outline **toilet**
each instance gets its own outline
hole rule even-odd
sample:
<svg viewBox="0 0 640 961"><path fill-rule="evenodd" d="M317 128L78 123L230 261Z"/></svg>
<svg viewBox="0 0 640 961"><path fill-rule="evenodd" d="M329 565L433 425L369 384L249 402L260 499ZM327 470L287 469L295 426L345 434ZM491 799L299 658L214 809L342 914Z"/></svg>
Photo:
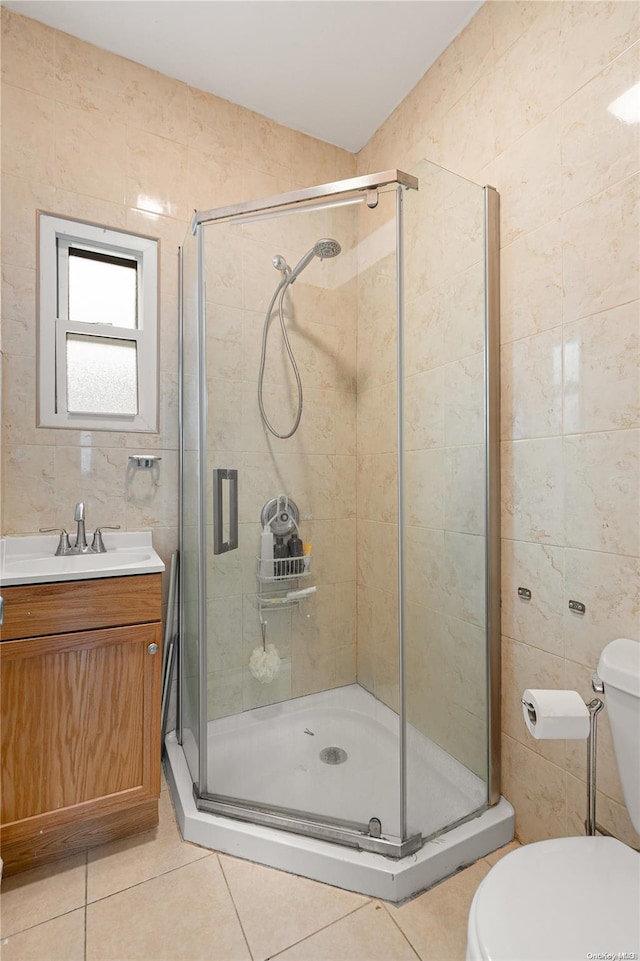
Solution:
<svg viewBox="0 0 640 961"><path fill-rule="evenodd" d="M471 961L582 961L601 958L640 958L640 853L612 837L598 836L560 838L525 845L503 857L490 871L476 891L469 913L466 960ZM614 748L625 800L634 827L640 834L640 642L622 637L609 643L602 652L597 672L604 684L606 705L612 729Z"/></svg>

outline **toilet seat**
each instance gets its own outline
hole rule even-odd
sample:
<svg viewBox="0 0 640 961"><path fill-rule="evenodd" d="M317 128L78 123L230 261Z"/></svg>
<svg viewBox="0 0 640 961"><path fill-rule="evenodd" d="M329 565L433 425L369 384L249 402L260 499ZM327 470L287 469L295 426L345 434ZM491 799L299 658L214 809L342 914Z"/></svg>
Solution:
<svg viewBox="0 0 640 961"><path fill-rule="evenodd" d="M476 891L469 916L467 961L585 961L590 957L614 955L618 952L640 955L640 854L616 839L605 837L559 838L530 844L508 854L493 867Z"/></svg>

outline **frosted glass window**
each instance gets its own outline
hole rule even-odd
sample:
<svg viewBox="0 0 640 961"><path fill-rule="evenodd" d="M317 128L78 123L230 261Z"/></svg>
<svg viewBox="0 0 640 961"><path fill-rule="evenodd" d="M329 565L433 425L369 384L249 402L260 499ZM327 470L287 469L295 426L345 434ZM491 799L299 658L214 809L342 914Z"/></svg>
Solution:
<svg viewBox="0 0 640 961"><path fill-rule="evenodd" d="M68 270L68 320L73 321L108 324L133 329L137 327L137 261L76 248L69 247Z"/></svg>
<svg viewBox="0 0 640 961"><path fill-rule="evenodd" d="M137 342L72 334L67 334L67 408L70 413L88 413L115 414L131 416L138 414L137 355Z"/></svg>
<svg viewBox="0 0 640 961"><path fill-rule="evenodd" d="M38 426L86 430L107 430L157 433L159 422L159 392L158 239L38 212Z"/></svg>

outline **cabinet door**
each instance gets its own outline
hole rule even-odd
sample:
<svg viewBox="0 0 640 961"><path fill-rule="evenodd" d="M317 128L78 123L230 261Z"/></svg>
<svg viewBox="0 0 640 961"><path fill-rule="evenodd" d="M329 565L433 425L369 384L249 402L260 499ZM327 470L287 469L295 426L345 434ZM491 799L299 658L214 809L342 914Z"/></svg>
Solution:
<svg viewBox="0 0 640 961"><path fill-rule="evenodd" d="M5 642L0 645L3 774L1 824L5 826L29 818L42 820L47 828L81 815L87 817L109 813L159 794L160 768L159 724L161 655L160 648L160 623L149 624Z"/></svg>

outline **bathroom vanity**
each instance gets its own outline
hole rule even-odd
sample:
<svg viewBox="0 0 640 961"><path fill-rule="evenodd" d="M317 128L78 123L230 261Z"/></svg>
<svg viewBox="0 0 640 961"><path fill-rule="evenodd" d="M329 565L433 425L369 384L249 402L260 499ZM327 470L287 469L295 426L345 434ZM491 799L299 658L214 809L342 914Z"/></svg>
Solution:
<svg viewBox="0 0 640 961"><path fill-rule="evenodd" d="M2 784L0 838L5 874L11 874L103 842L148 829L157 825L160 772L161 635L161 560L152 549L154 572L93 575L46 581L47 573L33 575L37 583L12 584L11 563L3 564L4 623L1 629L0 662L2 752Z"/></svg>

